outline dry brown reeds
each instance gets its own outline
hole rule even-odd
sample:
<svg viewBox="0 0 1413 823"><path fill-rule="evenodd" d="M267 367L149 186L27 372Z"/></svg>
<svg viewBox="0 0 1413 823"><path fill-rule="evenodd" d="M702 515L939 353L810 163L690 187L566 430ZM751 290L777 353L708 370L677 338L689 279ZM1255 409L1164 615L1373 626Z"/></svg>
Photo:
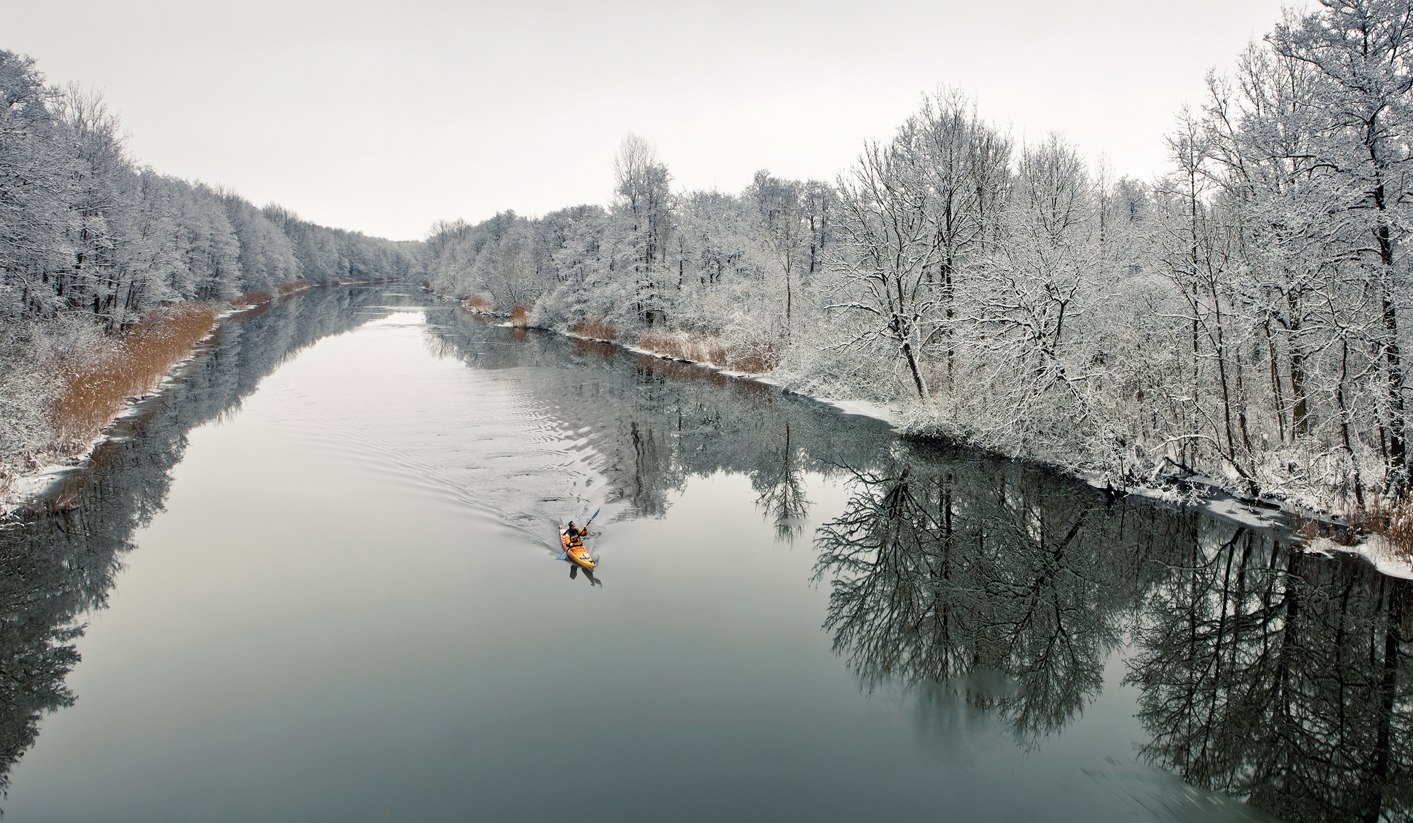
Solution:
<svg viewBox="0 0 1413 823"><path fill-rule="evenodd" d="M764 342L732 346L715 337L690 338L683 335L661 332L646 332L638 338L637 346L643 350L666 357L708 364L733 371L749 374L760 374L774 369L780 362L779 348L774 343Z"/></svg>
<svg viewBox="0 0 1413 823"><path fill-rule="evenodd" d="M1377 503L1365 510L1356 511L1349 516L1350 526L1357 530L1381 535L1396 554L1406 558L1413 558L1413 500L1405 500L1395 504Z"/></svg>
<svg viewBox="0 0 1413 823"><path fill-rule="evenodd" d="M1413 557L1413 502L1404 501L1393 510L1385 534L1394 550L1405 557Z"/></svg>
<svg viewBox="0 0 1413 823"><path fill-rule="evenodd" d="M681 359L689 359L684 341L675 336L663 333L645 332L638 337L637 347L646 351L659 355Z"/></svg>
<svg viewBox="0 0 1413 823"><path fill-rule="evenodd" d="M693 339L679 334L648 332L640 336L637 343L638 347L650 352L668 357L700 363L705 363L724 368L728 362L728 352L725 346L716 338Z"/></svg>
<svg viewBox="0 0 1413 823"><path fill-rule="evenodd" d="M613 325L601 320L589 320L585 319L574 324L571 328L572 333L588 338L598 340L613 341L617 339L619 332Z"/></svg>
<svg viewBox="0 0 1413 823"><path fill-rule="evenodd" d="M523 329L528 327L529 323L529 312L525 307L516 305L511 314L510 323L513 328Z"/></svg>
<svg viewBox="0 0 1413 823"><path fill-rule="evenodd" d="M1313 519L1303 517L1298 519L1294 528L1295 534L1306 541L1312 540L1326 536L1326 531L1319 522Z"/></svg>
<svg viewBox="0 0 1413 823"><path fill-rule="evenodd" d="M726 346L717 340L706 340L698 344L701 355L700 360L719 366L727 366L730 360L729 351Z"/></svg>
<svg viewBox="0 0 1413 823"><path fill-rule="evenodd" d="M115 345L85 361L67 363L64 389L60 392L54 407L55 429L63 446L69 448L87 443L104 429L128 399L152 391L173 365L189 355L194 345L212 331L216 322L216 311L206 303L190 303L154 311L136 326L119 335Z"/></svg>
<svg viewBox="0 0 1413 823"><path fill-rule="evenodd" d="M778 347L772 343L758 343L732 352L727 361L728 368L740 372L750 374L759 374L770 371L777 367L781 361L781 353Z"/></svg>

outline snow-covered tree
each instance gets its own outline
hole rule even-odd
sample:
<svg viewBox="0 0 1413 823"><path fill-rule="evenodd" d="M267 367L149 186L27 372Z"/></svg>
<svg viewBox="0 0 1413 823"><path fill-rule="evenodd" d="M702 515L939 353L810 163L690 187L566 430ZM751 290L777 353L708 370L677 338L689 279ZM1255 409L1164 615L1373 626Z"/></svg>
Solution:
<svg viewBox="0 0 1413 823"><path fill-rule="evenodd" d="M1413 3L1408 0L1322 0L1323 10L1281 23L1270 39L1277 54L1310 65L1320 79L1316 92L1326 117L1327 138L1316 146L1316 162L1333 177L1334 188L1345 196L1334 219L1349 221L1365 233L1366 240L1360 250L1364 270L1377 300L1383 395L1380 411L1386 455L1384 493L1397 500L1408 491L1408 436L1400 313L1409 266L1399 247L1408 230L1413 157L1413 65L1408 52L1413 46Z"/></svg>
<svg viewBox="0 0 1413 823"><path fill-rule="evenodd" d="M926 137L917 117L910 119L889 143L869 142L849 172L838 183L841 216L835 250L831 257L845 289L832 308L863 318L858 333L850 343L883 343L905 361L912 387L919 399L925 400L930 393L920 354L938 327L937 305L944 299L934 275L944 256L933 219L935 190L930 186Z"/></svg>
<svg viewBox="0 0 1413 823"><path fill-rule="evenodd" d="M649 143L636 135L631 134L624 138L614 159L615 186L612 213L614 220L614 267L625 277L630 277L635 285L634 309L641 320L649 326L666 319L669 284L675 283L677 274L667 263L670 236L674 228L669 172Z"/></svg>
<svg viewBox="0 0 1413 823"><path fill-rule="evenodd" d="M54 272L68 259L68 160L62 126L51 109L53 97L31 59L0 49L0 317L52 316L63 304L54 281Z"/></svg>

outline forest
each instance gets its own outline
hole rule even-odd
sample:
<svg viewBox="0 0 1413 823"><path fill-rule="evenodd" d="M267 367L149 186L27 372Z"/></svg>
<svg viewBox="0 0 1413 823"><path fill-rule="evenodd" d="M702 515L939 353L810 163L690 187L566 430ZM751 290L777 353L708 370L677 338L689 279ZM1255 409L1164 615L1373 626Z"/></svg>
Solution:
<svg viewBox="0 0 1413 823"><path fill-rule="evenodd" d="M303 285L408 277L418 264L414 247L312 224L277 206L258 208L234 193L170 177L135 164L125 153L120 124L97 95L77 87L51 89L30 58L0 49L0 498L17 477L49 461L81 452L131 394L146 391L213 326L218 308L254 304Z"/></svg>
<svg viewBox="0 0 1413 823"><path fill-rule="evenodd" d="M1204 98L1179 113L1166 140L1171 168L1153 181L1116 176L1055 133L1028 144L982 118L964 91L944 88L927 96L891 138L868 143L835 181L789 180L761 170L741 193L673 190L669 165L643 137L627 136L613 162L616 185L611 204L570 206L533 219L507 211L480 223L444 222L433 227L422 254L430 286L484 311L520 315L523 322L770 376L806 394L894 403L908 432L956 440L1097 479L1117 489L1195 479L1246 494L1334 512L1395 513L1409 494L1406 366L1409 263L1403 249L1410 227L1410 128L1413 124L1413 5L1405 0L1326 0L1312 14L1290 14L1226 68L1207 75Z"/></svg>

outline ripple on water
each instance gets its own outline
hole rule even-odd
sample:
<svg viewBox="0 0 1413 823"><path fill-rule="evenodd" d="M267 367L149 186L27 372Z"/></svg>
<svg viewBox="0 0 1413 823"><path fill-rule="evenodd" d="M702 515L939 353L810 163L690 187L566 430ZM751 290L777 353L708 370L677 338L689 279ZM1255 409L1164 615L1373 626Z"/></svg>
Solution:
<svg viewBox="0 0 1413 823"><path fill-rule="evenodd" d="M325 343L305 356L324 359L290 382L277 412L279 425L305 446L369 469L440 505L476 512L523 536L527 543L549 547L552 539L551 525L564 518L580 516L594 506L587 489L596 484L598 456L582 430L569 430L524 390L515 371L490 371L454 366L428 352L423 340L424 326L404 314Z"/></svg>

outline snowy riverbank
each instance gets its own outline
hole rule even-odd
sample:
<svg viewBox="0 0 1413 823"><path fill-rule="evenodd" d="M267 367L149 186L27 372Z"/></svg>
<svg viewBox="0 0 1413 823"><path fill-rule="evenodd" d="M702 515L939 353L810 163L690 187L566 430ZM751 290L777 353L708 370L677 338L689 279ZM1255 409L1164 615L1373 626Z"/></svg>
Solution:
<svg viewBox="0 0 1413 823"><path fill-rule="evenodd" d="M89 469L95 453L104 443L125 437L127 427L146 416L154 403L158 403L172 386L184 378L202 350L212 343L222 323L233 316L266 309L274 302L309 290L314 284L299 282L282 286L269 293L242 296L218 311L210 313L209 330L188 344L181 344L181 357L166 360L166 364L139 393L126 395L120 404L98 421L93 435L80 444L65 449L53 444L30 458L40 465L10 478L9 484L0 490L0 524L16 522L28 513L65 508L67 504L63 489L67 482ZM356 285L352 283L337 283L329 285Z"/></svg>
<svg viewBox="0 0 1413 823"><path fill-rule="evenodd" d="M1184 487L1134 485L1120 492L1146 498L1165 505L1198 507L1211 516L1253 529L1283 529L1290 533L1293 522L1302 519L1324 519L1328 517L1266 501L1244 498L1214 478L1194 477L1184 479ZM541 329L572 338L612 345L626 351L710 370L728 377L769 385L838 409L841 413L868 417L885 423L899 434L906 434L906 410L896 405L810 394L792 388L791 383L771 376L731 370L709 362L668 355L631 344L554 329ZM1292 536L1303 543L1306 551L1331 556L1342 554L1360 556L1383 574L1413 580L1413 558L1400 554L1381 535L1367 535L1353 545L1344 545L1326 537L1301 538ZM1098 476L1060 471L1103 491L1112 491L1109 483ZM510 327L509 321L499 324Z"/></svg>
<svg viewBox="0 0 1413 823"><path fill-rule="evenodd" d="M16 477L0 496L0 524L16 522L25 514L63 507L61 490L67 481L89 469L94 454L104 443L126 437L128 425L147 415L166 392L189 374L200 354L215 337L219 326L194 344L187 355L170 366L151 391L128 399L110 418L100 431L80 449L57 457L46 464ZM254 307L229 309L217 315L218 321Z"/></svg>

